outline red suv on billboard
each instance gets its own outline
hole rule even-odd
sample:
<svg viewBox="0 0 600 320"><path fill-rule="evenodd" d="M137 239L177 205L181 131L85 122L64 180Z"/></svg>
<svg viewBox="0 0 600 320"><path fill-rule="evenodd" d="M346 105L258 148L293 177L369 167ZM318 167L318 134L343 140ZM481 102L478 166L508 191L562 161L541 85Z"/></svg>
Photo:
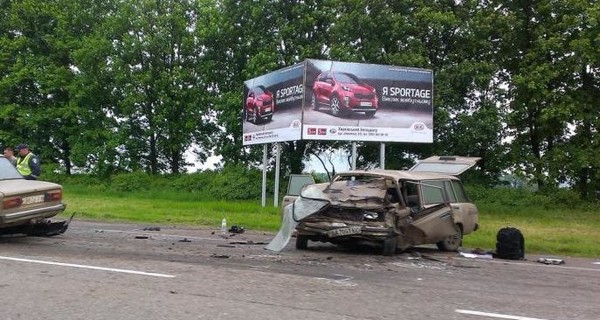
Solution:
<svg viewBox="0 0 600 320"><path fill-rule="evenodd" d="M354 75L349 73L328 71L320 74L313 84L311 104L313 110L319 110L320 105L326 105L330 107L331 112L334 116L338 116L344 112L364 112L366 116L371 117L375 114L378 108L378 101L375 88L363 82Z"/></svg>
<svg viewBox="0 0 600 320"><path fill-rule="evenodd" d="M260 85L261 86L254 87L249 90L248 95L245 102L244 109L244 114L245 120L255 123L255 124L264 119L265 120L270 121L273 115L275 107L274 105L273 94L267 90L264 86Z"/></svg>

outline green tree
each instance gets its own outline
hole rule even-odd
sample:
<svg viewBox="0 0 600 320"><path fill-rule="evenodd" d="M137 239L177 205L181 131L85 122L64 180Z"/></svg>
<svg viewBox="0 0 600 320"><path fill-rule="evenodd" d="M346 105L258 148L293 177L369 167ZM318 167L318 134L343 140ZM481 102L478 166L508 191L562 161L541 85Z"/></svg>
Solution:
<svg viewBox="0 0 600 320"><path fill-rule="evenodd" d="M186 164L184 154L195 143L198 147L196 153L205 160L207 154L198 150L206 150L205 144L215 130L206 93L207 88L202 75L198 71L198 63L204 46L194 35L194 29L202 24L196 11L194 1L145 1L121 3L115 16L109 22L110 38L112 50L107 62L110 70L113 74L113 91L116 101L113 118L118 124L118 132L125 161L129 170L137 170L142 169L152 173L168 171L179 173ZM196 132L202 132L203 136L199 136Z"/></svg>

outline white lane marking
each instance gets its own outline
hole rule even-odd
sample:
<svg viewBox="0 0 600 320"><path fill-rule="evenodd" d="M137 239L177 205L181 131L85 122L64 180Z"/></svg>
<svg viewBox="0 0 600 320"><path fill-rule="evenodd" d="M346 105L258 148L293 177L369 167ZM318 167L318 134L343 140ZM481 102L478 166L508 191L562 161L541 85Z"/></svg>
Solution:
<svg viewBox="0 0 600 320"><path fill-rule="evenodd" d="M518 316L508 315L493 313L482 312L478 311L468 310L459 309L455 309L455 312L464 314L468 314L481 316L488 317L505 319L522 320L544 320L546 319Z"/></svg>
<svg viewBox="0 0 600 320"><path fill-rule="evenodd" d="M139 271L123 269L111 268L101 267L86 265L75 264L47 261L27 259L10 257L0 256L0 260L4 260L22 262L26 262L42 264L77 268L97 270L113 272L132 274L148 276L160 277L169 278L173 278L176 276L165 274L155 273L151 273Z"/></svg>

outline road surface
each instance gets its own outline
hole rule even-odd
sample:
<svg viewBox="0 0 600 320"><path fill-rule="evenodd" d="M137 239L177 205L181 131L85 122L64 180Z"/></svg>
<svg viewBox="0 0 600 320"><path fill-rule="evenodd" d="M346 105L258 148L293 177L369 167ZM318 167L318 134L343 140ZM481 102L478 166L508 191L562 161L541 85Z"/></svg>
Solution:
<svg viewBox="0 0 600 320"><path fill-rule="evenodd" d="M526 261L463 258L457 253L442 253L427 246L387 258L370 252L379 249L367 247L347 249L311 242L307 251L296 251L291 243L283 252L272 252L262 249L274 234L251 231L223 238L216 229L198 229L178 226L102 223L74 220L67 233L53 238L13 237L0 239L0 283L2 319L120 319L325 319L329 320L344 319L572 319L595 320L600 318L600 260L566 258L563 265L547 265L536 262L538 256L528 256Z"/></svg>

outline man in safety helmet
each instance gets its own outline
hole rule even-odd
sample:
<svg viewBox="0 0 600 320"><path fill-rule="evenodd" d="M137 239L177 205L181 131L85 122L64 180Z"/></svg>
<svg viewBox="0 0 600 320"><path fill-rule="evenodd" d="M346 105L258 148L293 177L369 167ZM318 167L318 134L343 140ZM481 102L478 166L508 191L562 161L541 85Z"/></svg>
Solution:
<svg viewBox="0 0 600 320"><path fill-rule="evenodd" d="M18 153L16 163L16 168L23 177L28 180L37 180L40 174L40 167L39 160L36 155L30 152L29 147L25 144L19 144L15 149Z"/></svg>

